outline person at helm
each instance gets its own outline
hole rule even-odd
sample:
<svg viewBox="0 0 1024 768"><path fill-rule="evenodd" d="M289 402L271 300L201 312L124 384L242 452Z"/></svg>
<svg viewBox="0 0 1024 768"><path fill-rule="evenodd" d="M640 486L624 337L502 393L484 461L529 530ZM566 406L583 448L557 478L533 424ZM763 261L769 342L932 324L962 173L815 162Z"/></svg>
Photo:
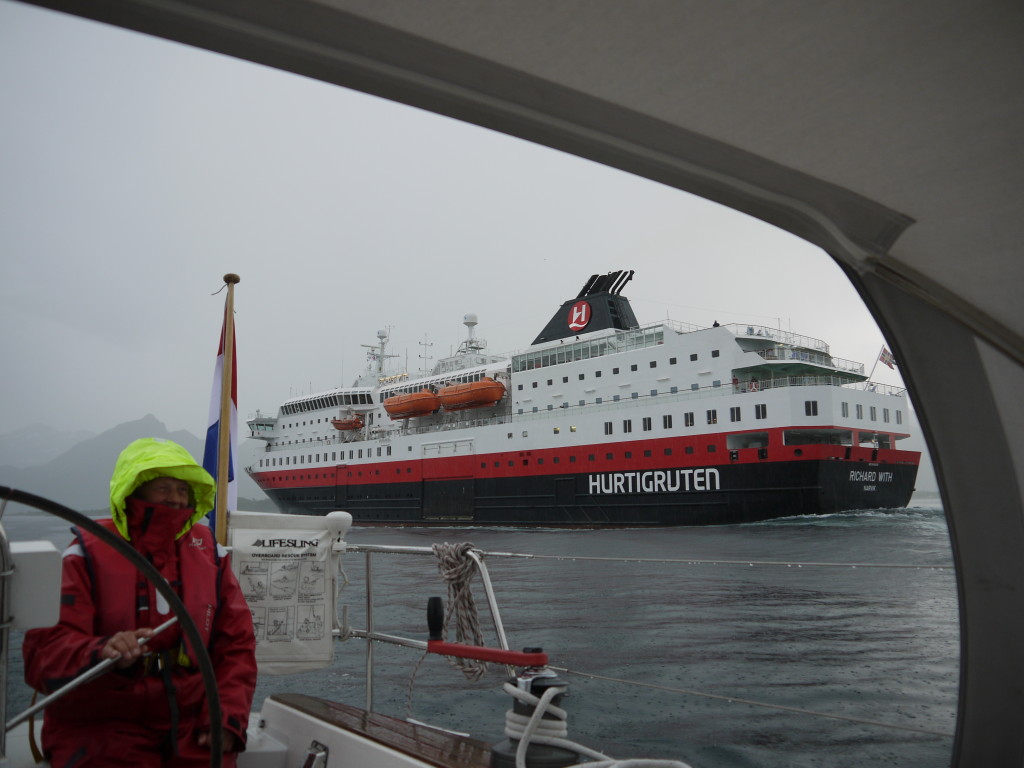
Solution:
<svg viewBox="0 0 1024 768"><path fill-rule="evenodd" d="M75 689L46 708L42 736L43 753L54 768L105 766L207 766L210 761L210 725L202 677L195 655L177 624L154 636L152 630L174 615L165 599L133 565L92 534L74 528L75 539L64 553L59 624L26 632L23 645L26 683L43 694L51 693L104 659L118 659L113 670ZM224 551L201 519L212 509L216 491L214 480L185 449L173 442L147 438L130 443L119 456L110 483L111 519L98 521L125 539L160 572L182 600L203 639L215 669L223 716L224 766L235 766L235 754L243 749L257 674L252 617Z"/></svg>

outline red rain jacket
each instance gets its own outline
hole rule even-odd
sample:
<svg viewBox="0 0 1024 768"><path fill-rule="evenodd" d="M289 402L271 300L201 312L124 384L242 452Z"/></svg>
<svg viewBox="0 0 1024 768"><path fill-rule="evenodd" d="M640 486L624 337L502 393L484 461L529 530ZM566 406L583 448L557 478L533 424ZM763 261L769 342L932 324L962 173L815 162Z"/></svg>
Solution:
<svg viewBox="0 0 1024 768"><path fill-rule="evenodd" d="M206 643L216 674L225 730L235 735L236 749L243 749L257 673L252 617L224 552L206 525L197 524L176 540L175 536L195 511L148 504L128 498L127 518L131 544L159 570L182 599ZM90 738L94 752L105 746L96 734L117 733L122 726L134 729L132 739L152 740L165 751L190 752L198 732L210 729L202 677L177 624L148 641L145 647L154 654L123 670L112 670L63 697L46 709L43 731L44 753ZM60 621L55 627L26 632L23 646L26 682L44 694L52 692L99 661L99 653L109 637L119 631L147 627L154 628L173 615L162 596L130 563L97 538L76 529L76 540L64 553ZM157 655L172 660L166 676L154 662ZM177 747L170 741L169 732L178 725ZM116 747L120 758L127 743ZM114 531L113 522L106 520L101 522Z"/></svg>

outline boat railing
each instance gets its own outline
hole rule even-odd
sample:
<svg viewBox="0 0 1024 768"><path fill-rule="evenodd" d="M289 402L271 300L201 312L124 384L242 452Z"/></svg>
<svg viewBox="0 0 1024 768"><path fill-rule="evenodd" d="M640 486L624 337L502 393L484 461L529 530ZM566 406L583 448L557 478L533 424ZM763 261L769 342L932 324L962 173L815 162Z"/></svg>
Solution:
<svg viewBox="0 0 1024 768"><path fill-rule="evenodd" d="M377 630L374 616L373 573L374 556L378 554L423 556L438 557L438 551L433 547L357 544L348 543L345 553L361 553L365 555L365 603L366 625L365 629L355 629L348 626L347 611L343 610L342 625L333 630L334 637L343 640L353 638L366 640L366 710L373 711L374 641L427 652L428 642ZM529 558L531 555L499 552L483 552L468 547L463 554L474 562L484 589L494 631L499 647L503 650L509 650L509 644L501 618L493 585L483 557ZM514 668L506 664L506 674L514 677Z"/></svg>

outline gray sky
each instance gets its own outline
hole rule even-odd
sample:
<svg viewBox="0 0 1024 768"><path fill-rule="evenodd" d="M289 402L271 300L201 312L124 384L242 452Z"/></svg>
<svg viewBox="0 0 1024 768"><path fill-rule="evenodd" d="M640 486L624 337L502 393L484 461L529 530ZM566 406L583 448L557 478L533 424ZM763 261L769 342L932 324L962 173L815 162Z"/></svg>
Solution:
<svg viewBox="0 0 1024 768"><path fill-rule="evenodd" d="M392 327L392 349L416 369L425 339L435 360L464 338L463 314L475 311L491 353L526 347L564 300L574 297L589 274L627 268L637 270L626 291L641 324L664 318L709 325L715 320L777 326L830 342L833 355L873 365L883 341L881 333L841 271L818 249L758 221L666 187L566 155L437 116L273 70L66 16L0 0L0 389L0 434L37 422L64 428L100 431L151 412L173 429L204 433L224 295L212 296L227 271L242 276L236 291L240 418L274 410L287 397L352 382L379 327ZM899 373L878 365L875 379L899 385Z"/></svg>

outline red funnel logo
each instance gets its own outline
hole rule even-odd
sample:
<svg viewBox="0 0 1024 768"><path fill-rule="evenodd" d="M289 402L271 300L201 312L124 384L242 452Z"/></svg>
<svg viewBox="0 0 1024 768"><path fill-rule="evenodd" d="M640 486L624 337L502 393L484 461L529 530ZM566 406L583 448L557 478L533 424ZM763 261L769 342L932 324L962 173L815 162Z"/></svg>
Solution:
<svg viewBox="0 0 1024 768"><path fill-rule="evenodd" d="M568 321L568 327L574 331L579 331L584 329L590 321L591 317L591 308L588 302L581 300L574 304L570 311Z"/></svg>

